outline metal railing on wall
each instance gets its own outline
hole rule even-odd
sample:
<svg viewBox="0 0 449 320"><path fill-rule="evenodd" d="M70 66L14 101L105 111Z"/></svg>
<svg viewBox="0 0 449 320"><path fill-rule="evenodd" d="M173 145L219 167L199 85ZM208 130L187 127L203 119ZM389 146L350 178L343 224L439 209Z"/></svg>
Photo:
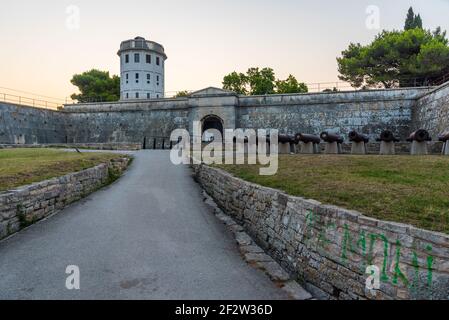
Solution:
<svg viewBox="0 0 449 320"><path fill-rule="evenodd" d="M7 93L0 92L0 101L15 104L34 107L41 108L56 110L62 107L63 103L34 98L31 98L23 96L15 95Z"/></svg>
<svg viewBox="0 0 449 320"><path fill-rule="evenodd" d="M16 104L41 108L56 110L63 107L64 104L85 103L97 103L108 102L104 100L96 98L87 99L86 101L80 102L67 98L62 99L40 95L24 91L2 87L0 87L0 101ZM358 91L378 89L382 89L385 87L369 87L355 88L347 82L339 81L335 81L333 82L326 82L306 83L309 93L344 91ZM405 88L426 87L439 86L449 81L449 73L440 77L432 78L419 78L401 77L396 80L398 80L394 88ZM174 98L178 96L180 92L188 95L197 90L186 90L184 91L167 91L165 94L165 98Z"/></svg>
<svg viewBox="0 0 449 320"><path fill-rule="evenodd" d="M381 85L377 87L365 87L357 88L353 87L350 83L342 81L333 81L329 82L321 82L305 83L308 89L309 93L329 92L336 91L360 91L364 90L385 89L385 87ZM440 77L428 78L411 78L406 76L397 78L397 82L395 84L392 88L404 88L427 87L438 86L443 84L449 81L449 73ZM166 98L171 98L176 97L180 93L187 94L191 94L197 90L186 90L184 91L168 91L164 94Z"/></svg>

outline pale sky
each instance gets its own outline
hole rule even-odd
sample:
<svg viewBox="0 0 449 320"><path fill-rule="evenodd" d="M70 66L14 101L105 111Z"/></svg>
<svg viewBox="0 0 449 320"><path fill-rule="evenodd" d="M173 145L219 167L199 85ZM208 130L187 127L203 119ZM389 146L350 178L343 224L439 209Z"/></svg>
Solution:
<svg viewBox="0 0 449 320"><path fill-rule="evenodd" d="M36 1L2 0L0 14L0 86L64 99L77 89L70 84L71 75L95 68L109 71L113 74L119 74L119 58L116 54L121 41L138 35L162 44L168 56L166 63L166 91L195 90L210 86L220 86L224 75L235 70L244 72L251 66L272 67L280 79L292 74L305 83L338 81L336 57L352 42L368 43L380 30L366 28L367 6L374 5L380 9L380 29L402 29L408 7L413 6L416 13L421 13L425 28L434 29L437 25L449 31L449 0L246 0L129 0L125 1L89 0L42 0ZM80 9L79 29L73 30L67 27L69 15L66 11L71 4Z"/></svg>

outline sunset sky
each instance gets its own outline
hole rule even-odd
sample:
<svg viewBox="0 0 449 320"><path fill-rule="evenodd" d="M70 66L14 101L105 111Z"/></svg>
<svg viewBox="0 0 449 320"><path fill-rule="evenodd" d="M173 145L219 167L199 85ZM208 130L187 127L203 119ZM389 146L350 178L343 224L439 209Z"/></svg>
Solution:
<svg viewBox="0 0 449 320"><path fill-rule="evenodd" d="M166 90L171 91L200 89L209 86L220 86L224 75L235 70L244 72L251 66L272 67L279 78L286 78L290 73L305 83L338 81L336 57L352 42L368 43L380 30L366 28L367 6L374 5L380 9L380 29L402 28L407 10L411 6L422 16L425 28L440 26L445 30L449 30L449 0L342 0L338 1L322 0L181 0L131 0L123 1L53 0L26 1L20 0L2 0L0 14L0 88L0 93L5 91L5 87L63 99L77 90L70 83L71 75L95 68L109 71L113 74L119 74L119 59L116 54L121 41L139 35L162 44L168 56L166 63ZM70 12L66 10L72 5L79 9L79 27L73 27Z"/></svg>

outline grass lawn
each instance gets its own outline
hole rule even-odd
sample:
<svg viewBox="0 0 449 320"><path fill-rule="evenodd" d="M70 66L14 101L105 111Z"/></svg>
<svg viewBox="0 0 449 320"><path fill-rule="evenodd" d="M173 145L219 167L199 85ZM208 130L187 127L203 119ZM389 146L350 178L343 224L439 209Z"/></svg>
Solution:
<svg viewBox="0 0 449 320"><path fill-rule="evenodd" d="M0 191L2 191L44 180L89 168L106 161L115 158L123 157L123 155L108 153L98 153L86 152L84 153L70 152L54 149L34 148L27 148L21 149L0 149Z"/></svg>
<svg viewBox="0 0 449 320"><path fill-rule="evenodd" d="M449 157L435 156L377 156L323 155L279 155L279 172L273 176L259 176L257 165L223 165L219 167L243 179L266 186L282 190L289 194L317 200L322 202L360 211L365 215L385 220L407 223L425 229L449 233Z"/></svg>

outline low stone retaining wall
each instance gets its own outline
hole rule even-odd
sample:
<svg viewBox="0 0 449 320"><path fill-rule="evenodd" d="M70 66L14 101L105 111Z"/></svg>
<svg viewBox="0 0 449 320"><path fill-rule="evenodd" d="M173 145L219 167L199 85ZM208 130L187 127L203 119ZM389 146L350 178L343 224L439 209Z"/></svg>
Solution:
<svg viewBox="0 0 449 320"><path fill-rule="evenodd" d="M138 143L70 143L66 144L60 143L62 144L0 144L0 149L9 148L74 148L85 149L106 150L138 150L142 149L142 145Z"/></svg>
<svg viewBox="0 0 449 320"><path fill-rule="evenodd" d="M4 238L35 222L52 214L73 202L82 198L117 178L127 167L129 162L129 158L118 158L107 163L103 163L94 167L78 172L68 174L64 176L36 183L0 193L0 239Z"/></svg>
<svg viewBox="0 0 449 320"><path fill-rule="evenodd" d="M280 191L247 182L232 176L222 170L198 164L194 168L196 179L222 209L240 223L259 245L302 283L306 289L320 299L449 299L449 235L419 229L409 225L383 221L367 217L358 212L344 209L314 201L288 195ZM379 267L380 289L370 290L366 288L366 281L369 276L366 272L367 265Z"/></svg>

